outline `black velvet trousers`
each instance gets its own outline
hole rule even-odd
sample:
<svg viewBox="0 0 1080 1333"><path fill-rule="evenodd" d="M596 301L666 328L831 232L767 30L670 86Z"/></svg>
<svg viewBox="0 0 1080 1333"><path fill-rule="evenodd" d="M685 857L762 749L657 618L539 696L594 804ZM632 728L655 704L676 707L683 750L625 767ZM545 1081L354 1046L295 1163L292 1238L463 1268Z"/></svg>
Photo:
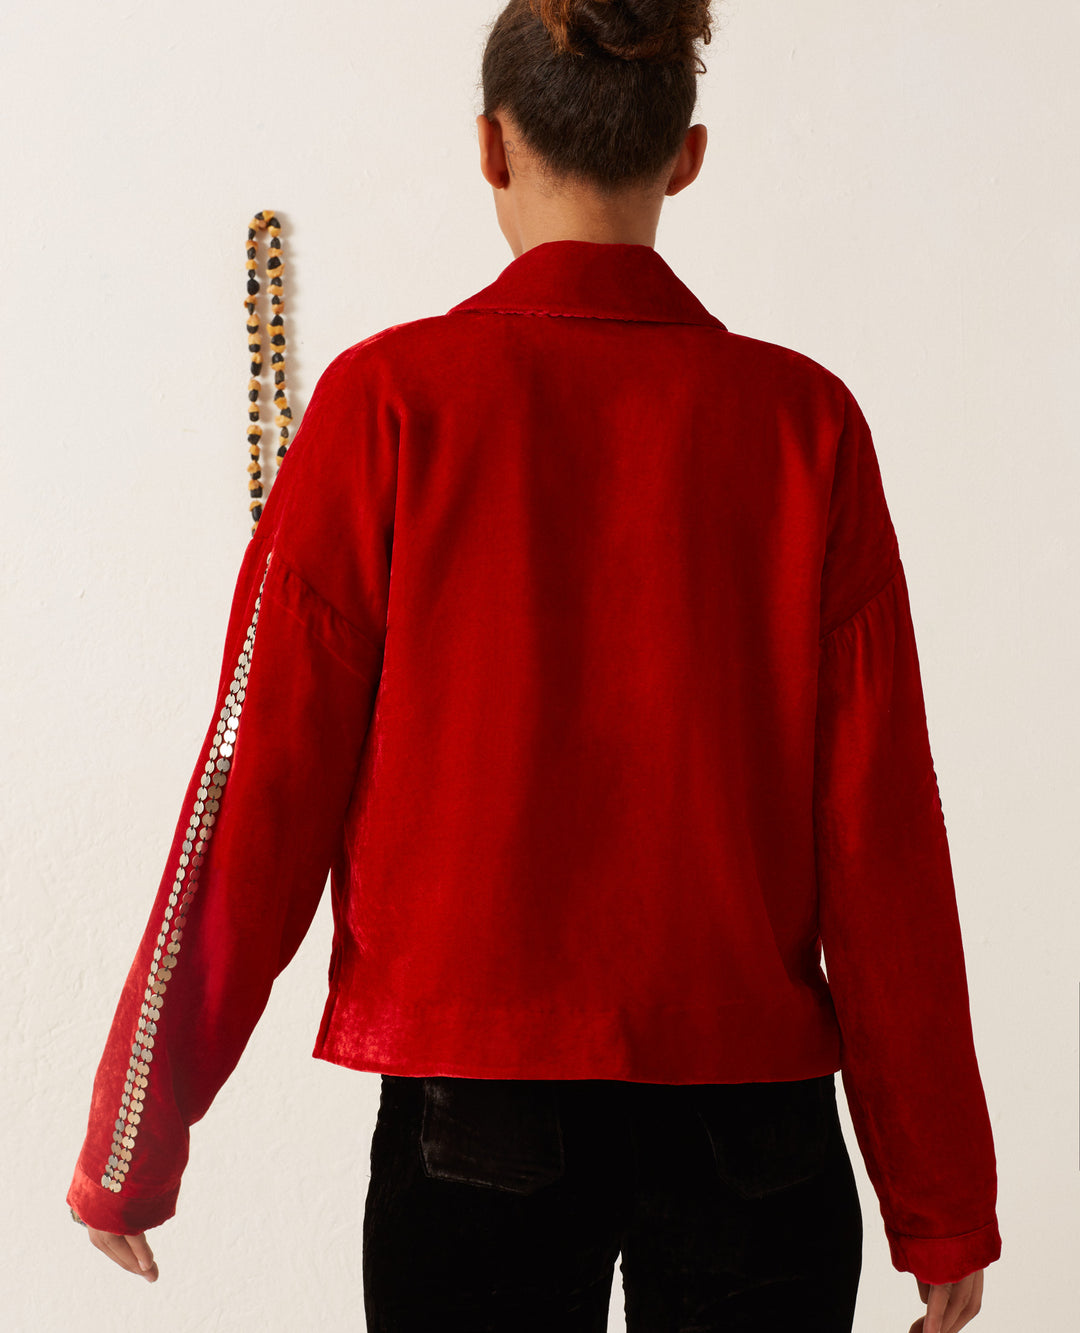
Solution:
<svg viewBox="0 0 1080 1333"><path fill-rule="evenodd" d="M363 1277L367 1333L606 1333L615 1261L620 1257L627 1333L850 1333L861 1269L863 1225L857 1189L837 1112L834 1075L787 1083L672 1085L599 1080L497 1080L383 1076L363 1225Z"/></svg>

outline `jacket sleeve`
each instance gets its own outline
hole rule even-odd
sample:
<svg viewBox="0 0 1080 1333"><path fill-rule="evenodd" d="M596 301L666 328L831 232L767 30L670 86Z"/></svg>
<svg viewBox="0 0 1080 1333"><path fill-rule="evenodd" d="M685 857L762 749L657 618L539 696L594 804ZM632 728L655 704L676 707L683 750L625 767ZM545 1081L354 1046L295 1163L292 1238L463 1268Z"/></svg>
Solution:
<svg viewBox="0 0 1080 1333"><path fill-rule="evenodd" d="M842 1034L841 1074L857 1140L881 1207L893 1265L928 1283L953 1282L999 1258L1001 1245L996 1215L997 1176L993 1138L973 1040L964 955L944 819L930 747L908 590L869 429L856 401L847 395L844 432L838 446L823 575L814 797L820 932L829 983Z"/></svg>
<svg viewBox="0 0 1080 1333"><path fill-rule="evenodd" d="M156 896L119 999L93 1084L88 1127L66 1200L89 1226L119 1234L133 1234L173 1217L189 1147L189 1128L202 1117L235 1066L268 1000L273 981L294 955L311 923L341 842L341 832L380 674L392 528L393 442L375 395L361 388L351 353L342 353L322 375L292 444L282 460L236 579L213 712L187 788Z"/></svg>

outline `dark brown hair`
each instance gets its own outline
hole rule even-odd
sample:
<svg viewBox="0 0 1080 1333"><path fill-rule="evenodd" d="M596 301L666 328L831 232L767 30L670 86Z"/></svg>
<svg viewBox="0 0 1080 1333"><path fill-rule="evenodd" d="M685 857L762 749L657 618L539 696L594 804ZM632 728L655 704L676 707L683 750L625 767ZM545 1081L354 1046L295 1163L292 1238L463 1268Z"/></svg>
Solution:
<svg viewBox="0 0 1080 1333"><path fill-rule="evenodd" d="M572 179L610 194L627 185L651 183L677 154L690 125L697 98L697 74L706 72L696 46L711 41L710 0L511 0L492 23L482 59L483 114L507 113L548 177Z"/></svg>

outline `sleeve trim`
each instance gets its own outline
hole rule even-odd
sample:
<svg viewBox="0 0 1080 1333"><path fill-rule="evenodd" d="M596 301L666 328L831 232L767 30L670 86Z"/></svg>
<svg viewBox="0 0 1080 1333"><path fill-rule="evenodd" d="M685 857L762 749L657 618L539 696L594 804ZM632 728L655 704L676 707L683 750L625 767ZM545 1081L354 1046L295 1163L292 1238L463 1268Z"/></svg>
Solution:
<svg viewBox="0 0 1080 1333"><path fill-rule="evenodd" d="M892 1235L903 1240L909 1240L935 1242L963 1240L977 1235L996 1225L996 1217L992 1217L987 1223L966 1232L938 1236L916 1235L899 1231L891 1227L886 1228Z"/></svg>
<svg viewBox="0 0 1080 1333"><path fill-rule="evenodd" d="M995 1217L982 1227L973 1231L945 1237L913 1237L898 1232L886 1225L886 1233L893 1265L898 1271L914 1273L918 1280L929 1285L943 1285L959 1281L973 1272L983 1269L1000 1258L1002 1250L1000 1231Z"/></svg>

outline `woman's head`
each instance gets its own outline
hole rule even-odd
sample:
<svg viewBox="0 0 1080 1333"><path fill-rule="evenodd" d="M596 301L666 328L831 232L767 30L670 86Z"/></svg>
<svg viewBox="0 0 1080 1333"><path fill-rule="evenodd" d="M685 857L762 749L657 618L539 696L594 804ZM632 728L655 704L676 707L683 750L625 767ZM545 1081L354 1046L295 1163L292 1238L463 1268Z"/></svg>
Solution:
<svg viewBox="0 0 1080 1333"><path fill-rule="evenodd" d="M710 0L511 0L491 24L482 59L483 114L478 117L485 178L494 186L503 230L514 245L508 226L520 230L522 207L535 211L538 199L550 206L573 199L595 212L632 209L653 198L656 217L665 194L675 193L696 176L704 148L705 126L690 126L697 98L697 75L705 70L697 45L711 41ZM513 206L504 196L512 189L519 191Z"/></svg>

